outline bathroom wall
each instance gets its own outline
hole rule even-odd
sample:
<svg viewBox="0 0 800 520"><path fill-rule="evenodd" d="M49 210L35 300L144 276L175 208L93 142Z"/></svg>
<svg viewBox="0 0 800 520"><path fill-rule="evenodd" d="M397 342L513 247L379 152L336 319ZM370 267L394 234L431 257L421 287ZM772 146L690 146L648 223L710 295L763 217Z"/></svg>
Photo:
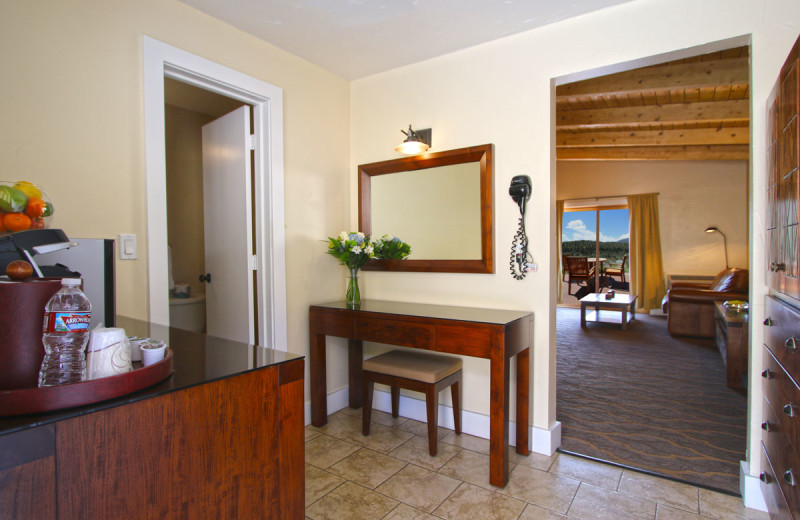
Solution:
<svg viewBox="0 0 800 520"><path fill-rule="evenodd" d="M203 284L198 279L200 274L205 273L204 263L202 147L201 126L213 120L211 116L169 105L165 106L165 121L167 188L168 242L172 250L173 280L177 283L190 283L192 296L204 292Z"/></svg>

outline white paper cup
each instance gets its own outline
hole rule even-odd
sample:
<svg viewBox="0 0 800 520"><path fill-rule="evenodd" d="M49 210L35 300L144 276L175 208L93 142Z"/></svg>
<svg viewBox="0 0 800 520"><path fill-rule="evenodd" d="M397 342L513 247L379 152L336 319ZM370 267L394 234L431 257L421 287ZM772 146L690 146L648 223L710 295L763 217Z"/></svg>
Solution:
<svg viewBox="0 0 800 520"><path fill-rule="evenodd" d="M165 342L145 342L140 347L144 366L148 366L158 362L164 358L166 346Z"/></svg>
<svg viewBox="0 0 800 520"><path fill-rule="evenodd" d="M131 347L131 351L130 358L132 362L137 361L142 361L142 356L140 348L141 344L147 341L147 338L140 338L133 336L128 337Z"/></svg>

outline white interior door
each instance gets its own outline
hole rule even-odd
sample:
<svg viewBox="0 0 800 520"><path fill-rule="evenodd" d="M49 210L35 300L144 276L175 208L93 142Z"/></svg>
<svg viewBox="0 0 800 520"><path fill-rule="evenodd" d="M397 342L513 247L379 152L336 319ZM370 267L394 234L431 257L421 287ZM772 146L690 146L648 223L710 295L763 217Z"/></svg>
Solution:
<svg viewBox="0 0 800 520"><path fill-rule="evenodd" d="M250 123L250 107L246 105L202 127L205 265L211 281L206 281L207 334L253 344L254 338L253 280L251 266L252 242Z"/></svg>

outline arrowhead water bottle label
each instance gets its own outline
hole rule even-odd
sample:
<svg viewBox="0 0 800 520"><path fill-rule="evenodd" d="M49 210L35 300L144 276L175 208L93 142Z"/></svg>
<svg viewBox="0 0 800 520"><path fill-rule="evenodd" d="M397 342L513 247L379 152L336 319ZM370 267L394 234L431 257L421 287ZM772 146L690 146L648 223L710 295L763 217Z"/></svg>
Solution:
<svg viewBox="0 0 800 520"><path fill-rule="evenodd" d="M48 333L63 333L88 331L90 326L91 316L91 312L46 312L44 317L43 332Z"/></svg>

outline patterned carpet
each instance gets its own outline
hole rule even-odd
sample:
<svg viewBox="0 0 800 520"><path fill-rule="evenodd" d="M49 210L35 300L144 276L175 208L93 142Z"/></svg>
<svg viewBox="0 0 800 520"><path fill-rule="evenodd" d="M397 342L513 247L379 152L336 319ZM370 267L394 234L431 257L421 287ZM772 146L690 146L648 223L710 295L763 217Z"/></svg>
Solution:
<svg viewBox="0 0 800 520"><path fill-rule="evenodd" d="M562 450L648 471L712 489L739 494L739 461L745 459L747 410L745 393L732 390L725 385L725 368L713 341L668 336L665 318L638 315L625 332L615 325L590 323L584 330L580 328L580 309L558 308L557 314L557 418L562 424Z"/></svg>

